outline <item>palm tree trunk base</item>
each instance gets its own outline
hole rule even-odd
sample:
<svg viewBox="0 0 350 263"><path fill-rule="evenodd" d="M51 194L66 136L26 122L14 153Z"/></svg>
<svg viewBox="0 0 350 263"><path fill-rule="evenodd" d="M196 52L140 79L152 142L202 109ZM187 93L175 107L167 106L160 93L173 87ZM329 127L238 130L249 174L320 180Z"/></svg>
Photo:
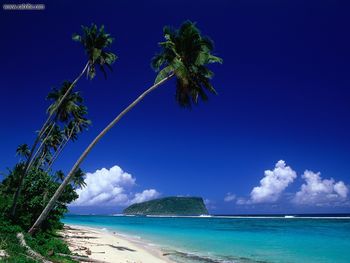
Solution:
<svg viewBox="0 0 350 263"><path fill-rule="evenodd" d="M24 240L24 235L21 233L17 233L17 238L19 239L20 245L24 247L27 251L27 252L30 256L30 257L34 258L39 261L45 263L54 263L51 261L47 260L41 255L30 248L26 243L25 238Z"/></svg>

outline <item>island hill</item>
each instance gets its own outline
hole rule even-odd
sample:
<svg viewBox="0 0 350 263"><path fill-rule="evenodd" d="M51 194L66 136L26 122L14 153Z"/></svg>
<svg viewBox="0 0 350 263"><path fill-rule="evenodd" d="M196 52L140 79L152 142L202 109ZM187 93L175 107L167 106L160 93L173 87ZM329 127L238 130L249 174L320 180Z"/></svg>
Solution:
<svg viewBox="0 0 350 263"><path fill-rule="evenodd" d="M126 215L149 215L178 216L189 216L208 215L208 211L201 197L166 197L164 198L156 199L140 203L134 204L124 209L123 213Z"/></svg>

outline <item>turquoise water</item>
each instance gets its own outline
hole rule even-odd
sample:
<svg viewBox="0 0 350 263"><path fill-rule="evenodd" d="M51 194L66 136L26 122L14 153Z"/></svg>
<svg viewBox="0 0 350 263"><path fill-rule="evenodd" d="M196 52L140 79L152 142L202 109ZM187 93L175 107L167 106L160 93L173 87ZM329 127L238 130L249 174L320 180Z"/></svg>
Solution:
<svg viewBox="0 0 350 263"><path fill-rule="evenodd" d="M289 219L283 218L219 218L215 217L205 218L193 218L141 217L107 216L86 216L70 215L65 217L63 223L102 228L138 237L150 243L158 245L164 249L172 258L179 262L233 262L237 263L260 262L292 263L296 262L319 263L350 263L350 219L317 219L293 218Z"/></svg>

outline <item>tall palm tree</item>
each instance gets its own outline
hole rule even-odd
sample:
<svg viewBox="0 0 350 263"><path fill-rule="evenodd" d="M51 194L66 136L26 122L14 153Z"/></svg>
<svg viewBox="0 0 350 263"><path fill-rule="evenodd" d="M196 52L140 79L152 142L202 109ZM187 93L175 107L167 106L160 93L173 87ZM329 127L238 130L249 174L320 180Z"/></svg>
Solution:
<svg viewBox="0 0 350 263"><path fill-rule="evenodd" d="M98 65L106 78L105 66L111 69L111 65L116 61L117 57L114 53L107 51L110 47L114 40L111 35L105 32L103 24L99 29L94 23L89 27L82 25L83 35L73 34L72 39L81 43L88 57L88 59L83 69L76 79L71 84L71 85L59 102L49 113L48 117L41 128L36 138L30 151L30 154L25 165L24 173L20 177L18 190L17 188L14 196L10 214L13 218L15 216L17 203L19 198L23 181L29 170L33 155L37 146L45 132L50 126L51 120L54 115L56 110L60 108L60 106L70 92L86 71L90 79L94 78L96 73L95 66Z"/></svg>
<svg viewBox="0 0 350 263"><path fill-rule="evenodd" d="M54 177L54 181L57 182L61 182L63 181L65 176L63 172L64 171L59 170L55 173Z"/></svg>
<svg viewBox="0 0 350 263"><path fill-rule="evenodd" d="M68 122L80 114L83 101L83 99L78 92L74 92L70 91L67 95L67 90L71 87L71 82L65 81L60 89L53 88L53 90L48 94L47 99L51 100L52 104L48 108L47 112L50 114L53 113L54 115L53 119L51 122L51 128L44 133L42 141L40 145L33 156L27 168L30 169L32 165L36 160L36 158L39 153L44 145L48 146L49 144L46 143L46 141L53 138L50 133L55 132L57 136L60 132L58 124L59 122L64 124ZM65 96L64 100L61 99ZM59 107L56 106L60 103Z"/></svg>
<svg viewBox="0 0 350 263"><path fill-rule="evenodd" d="M53 127L52 131L45 139L42 145L43 145L40 157L38 159L37 164L37 168L38 168L43 164L48 163L51 159L51 150L56 151L57 151L58 148L60 144L63 139L63 132L57 124L56 123Z"/></svg>
<svg viewBox="0 0 350 263"><path fill-rule="evenodd" d="M176 30L170 27L166 27L163 29L165 41L160 43L161 48L161 52L154 57L151 64L154 69L159 72L155 82L157 83L173 73L176 77L176 88L175 97L180 106L190 107L192 103L197 104L200 97L205 102L208 98L204 90L216 94L215 88L211 85L210 80L213 76L213 72L207 68L206 64L215 63L222 63L222 59L211 54L214 47L211 39L206 36L202 36L195 24L190 21L185 21L180 28Z"/></svg>
<svg viewBox="0 0 350 263"><path fill-rule="evenodd" d="M35 233L38 229L56 203L61 194L74 176L75 172L86 157L99 140L128 112L134 107L148 94L163 84L170 79L176 77L176 99L180 106L190 106L191 103L198 104L198 98L206 100L205 90L215 93L214 89L210 82L213 74L206 66L211 63L222 62L221 58L211 54L213 47L213 42L207 37L201 36L200 32L194 23L187 21L177 30L165 26L164 31L165 42L160 43L161 51L158 55L156 55L152 62L153 67L159 72L153 85L145 91L119 114L112 122L108 124L90 144L81 155L36 221L29 231L30 234Z"/></svg>
<svg viewBox="0 0 350 263"><path fill-rule="evenodd" d="M64 81L60 89L54 88L51 91L47 96L47 99L52 101L51 105L48 107L47 111L49 114L53 114L53 118L55 121L59 121L63 123L68 121L72 114L78 111L80 106L83 102L83 98L81 97L79 92L72 92L72 90L68 91L72 84L72 83L68 81ZM66 98L62 101L63 96ZM59 107L56 105L60 105Z"/></svg>
<svg viewBox="0 0 350 263"><path fill-rule="evenodd" d="M86 187L87 183L86 185L84 178L85 174L79 167L75 172L73 177L72 179L72 183L75 189L76 188L82 188Z"/></svg>
<svg viewBox="0 0 350 263"><path fill-rule="evenodd" d="M94 23L90 27L82 26L83 35L73 34L73 40L81 43L83 46L88 56L89 62L87 73L90 79L94 78L96 74L95 66L98 65L105 77L107 76L105 68L106 67L112 70L111 64L112 65L118 57L113 53L105 50L107 46L108 47L113 43L114 39L109 34L105 32L103 24L99 29Z"/></svg>
<svg viewBox="0 0 350 263"><path fill-rule="evenodd" d="M30 150L28 145L26 144L22 144L18 146L16 150L16 155L18 155L25 159L29 159L28 158L30 154Z"/></svg>
<svg viewBox="0 0 350 263"><path fill-rule="evenodd" d="M78 134L88 129L88 128L91 124L91 121L84 117L82 116L87 113L86 108L87 107L82 106L80 110L78 115L75 115L73 120L71 120L64 130L64 135L62 140L58 148L55 152L51 160L47 169L48 172L56 160L62 152L68 143L69 141L73 141L77 140Z"/></svg>

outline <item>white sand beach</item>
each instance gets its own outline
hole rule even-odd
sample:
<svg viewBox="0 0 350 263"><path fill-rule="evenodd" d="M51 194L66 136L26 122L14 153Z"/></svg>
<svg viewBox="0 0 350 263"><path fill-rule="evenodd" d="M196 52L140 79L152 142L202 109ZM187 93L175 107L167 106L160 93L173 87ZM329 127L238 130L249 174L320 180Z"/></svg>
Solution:
<svg viewBox="0 0 350 263"><path fill-rule="evenodd" d="M91 259L99 260L104 262L117 263L168 263L173 261L167 259L159 249L147 247L147 245L140 242L137 242L130 239L115 232L109 232L98 229L83 226L71 225L65 225L64 229L61 233L73 254L83 256L87 256Z"/></svg>

